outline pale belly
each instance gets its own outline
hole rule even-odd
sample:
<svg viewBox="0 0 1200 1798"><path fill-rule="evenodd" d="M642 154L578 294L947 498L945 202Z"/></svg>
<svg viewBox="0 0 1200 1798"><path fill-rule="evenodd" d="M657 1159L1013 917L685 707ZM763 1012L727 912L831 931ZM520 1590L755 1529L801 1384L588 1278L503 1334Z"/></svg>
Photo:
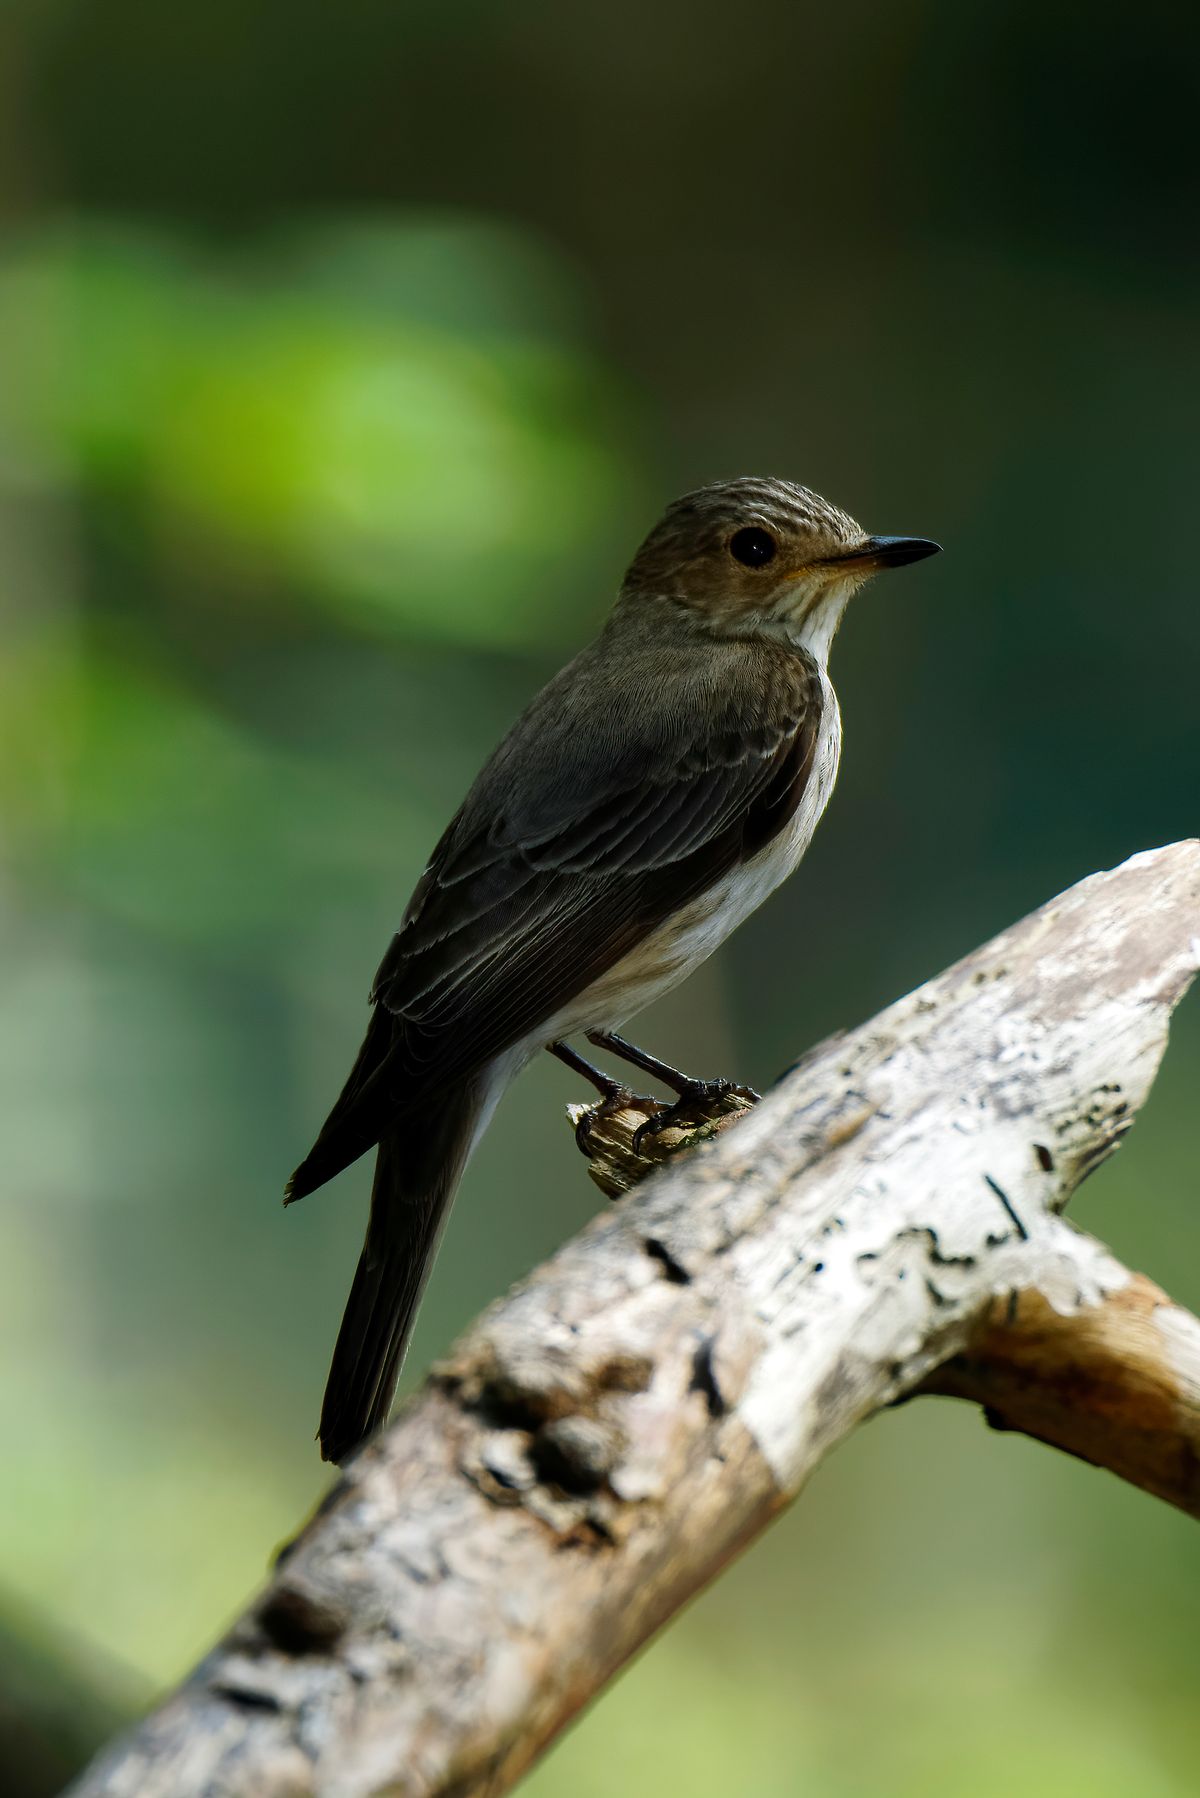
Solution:
<svg viewBox="0 0 1200 1798"><path fill-rule="evenodd" d="M539 1030L537 1043L527 1044L527 1053L558 1038L592 1029L616 1028L687 978L795 869L806 851L836 781L841 742L840 714L832 687L826 682L823 696L822 719L811 775L791 823L750 861L742 865L657 930Z"/></svg>

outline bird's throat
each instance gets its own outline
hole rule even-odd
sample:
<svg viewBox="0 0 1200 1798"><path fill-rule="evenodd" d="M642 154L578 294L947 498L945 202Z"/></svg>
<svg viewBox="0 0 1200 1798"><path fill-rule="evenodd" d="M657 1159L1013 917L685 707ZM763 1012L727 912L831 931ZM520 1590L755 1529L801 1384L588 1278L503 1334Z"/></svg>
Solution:
<svg viewBox="0 0 1200 1798"><path fill-rule="evenodd" d="M823 670L827 665L832 644L847 605L860 582L848 579L826 584L812 595L808 604L788 621L788 636L796 646L808 652Z"/></svg>

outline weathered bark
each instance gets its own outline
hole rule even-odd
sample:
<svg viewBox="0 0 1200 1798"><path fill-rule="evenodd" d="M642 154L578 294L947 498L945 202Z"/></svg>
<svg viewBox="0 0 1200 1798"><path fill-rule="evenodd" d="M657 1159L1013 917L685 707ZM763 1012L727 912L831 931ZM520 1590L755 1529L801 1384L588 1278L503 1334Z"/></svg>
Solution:
<svg viewBox="0 0 1200 1798"><path fill-rule="evenodd" d="M1142 1275L1133 1275L1126 1284L1106 1294L1100 1303L1063 1315L1033 1289L995 1302L973 1330L966 1349L930 1375L919 1390L977 1401L996 1427L1018 1430L1108 1470L1200 1518L1200 1322Z"/></svg>
<svg viewBox="0 0 1200 1798"><path fill-rule="evenodd" d="M609 1210L477 1322L379 1441L359 1456L244 1617L166 1705L84 1776L79 1793L345 1797L501 1793L640 1644L791 1499L827 1451L879 1407L933 1386L981 1398L992 1413L1195 1509L1196 1322L1146 1293L1106 1250L1057 1215L1076 1184L1118 1144L1148 1092L1165 1043L1169 1013L1195 971L1200 930L1200 849L1182 843L1086 881L872 1021L812 1053L743 1121ZM624 1119L607 1136L618 1185Z"/></svg>

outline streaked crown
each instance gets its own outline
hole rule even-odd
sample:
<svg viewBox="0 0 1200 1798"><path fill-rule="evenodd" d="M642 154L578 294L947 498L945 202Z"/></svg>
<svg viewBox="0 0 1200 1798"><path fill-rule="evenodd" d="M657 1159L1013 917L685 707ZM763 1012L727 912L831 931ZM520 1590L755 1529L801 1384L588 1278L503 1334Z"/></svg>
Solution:
<svg viewBox="0 0 1200 1798"><path fill-rule="evenodd" d="M855 520L811 490L795 483L772 477L743 477L711 484L672 502L641 546L625 577L624 591L661 594L700 603L723 597L735 605L746 574L763 568L763 559L778 563L779 574L852 550L864 541L865 533ZM751 581L746 592L761 595L762 579Z"/></svg>

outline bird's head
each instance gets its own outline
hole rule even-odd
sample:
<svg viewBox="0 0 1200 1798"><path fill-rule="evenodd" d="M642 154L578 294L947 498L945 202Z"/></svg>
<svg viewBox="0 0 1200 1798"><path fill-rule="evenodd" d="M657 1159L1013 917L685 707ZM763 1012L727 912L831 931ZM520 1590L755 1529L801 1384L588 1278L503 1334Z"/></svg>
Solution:
<svg viewBox="0 0 1200 1798"><path fill-rule="evenodd" d="M935 554L940 546L926 539L868 535L855 520L808 489L782 479L743 477L706 486L672 503L641 546L624 580L620 604L635 606L640 598L657 595L683 604L719 630L740 634L758 629L785 631L823 662L849 596L876 572Z"/></svg>

